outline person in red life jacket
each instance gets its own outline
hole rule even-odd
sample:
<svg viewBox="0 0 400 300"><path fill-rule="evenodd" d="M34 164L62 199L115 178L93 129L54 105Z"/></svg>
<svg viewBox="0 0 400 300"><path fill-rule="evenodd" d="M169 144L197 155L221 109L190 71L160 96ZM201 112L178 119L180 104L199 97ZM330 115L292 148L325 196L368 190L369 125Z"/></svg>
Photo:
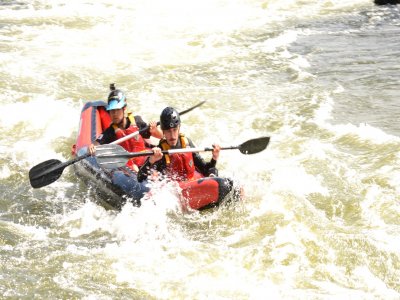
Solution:
<svg viewBox="0 0 400 300"><path fill-rule="evenodd" d="M174 180L185 181L199 178L199 171L202 177L207 176L218 176L218 171L216 165L220 151L220 145L213 145L212 158L210 162L205 162L199 153L194 152L167 154L163 155L162 150L176 149L180 149L189 147L194 148L193 142L182 133L180 133L180 128L181 122L179 114L177 110L171 107L167 107L161 112L160 119L161 128L165 137L160 140L158 147L152 148L154 154L149 156L138 172L137 177L139 182L144 181L155 170L164 174Z"/></svg>
<svg viewBox="0 0 400 300"><path fill-rule="evenodd" d="M162 131L157 127L157 123L153 121L146 124L140 115L133 116L129 111L125 116L127 104L125 94L120 90L116 89L113 83L110 86L111 91L108 97L108 104L106 109L109 113L112 121L111 125L88 147L88 151L91 155L95 155L95 146L102 144L108 144L132 133L142 130L138 135L124 142L120 143L120 145L130 152L138 152L151 149L149 145L144 141L152 136L161 139L163 136ZM132 170L137 172L139 167L145 162L146 158L144 157L137 157L129 160L127 164Z"/></svg>

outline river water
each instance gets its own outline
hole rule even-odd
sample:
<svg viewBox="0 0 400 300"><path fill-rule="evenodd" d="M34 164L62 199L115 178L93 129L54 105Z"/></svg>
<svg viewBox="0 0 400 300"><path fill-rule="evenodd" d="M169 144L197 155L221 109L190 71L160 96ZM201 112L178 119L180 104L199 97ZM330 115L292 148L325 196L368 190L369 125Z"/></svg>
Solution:
<svg viewBox="0 0 400 300"><path fill-rule="evenodd" d="M400 82L400 12L397 6L374 6L371 0L303 1L297 0L181 1L155 1L0 0L0 7L0 245L0 296L13 299L400 299L400 122L399 86ZM182 130L200 146L208 147L215 141L224 146L237 145L251 138L271 135L271 143L264 152L245 156L236 150L222 151L219 163L220 175L233 178L244 187L246 196L243 202L209 211L188 213L180 212L174 191L160 190L139 209L126 204L121 211L109 210L98 204L95 190L84 185L69 166L57 181L41 189L31 189L27 174L34 165L49 159L69 160L71 147L76 139L80 110L86 101L106 99L111 81L127 93L129 108L147 121L156 120L164 106L173 106L181 111L206 99L207 103L182 117Z"/></svg>

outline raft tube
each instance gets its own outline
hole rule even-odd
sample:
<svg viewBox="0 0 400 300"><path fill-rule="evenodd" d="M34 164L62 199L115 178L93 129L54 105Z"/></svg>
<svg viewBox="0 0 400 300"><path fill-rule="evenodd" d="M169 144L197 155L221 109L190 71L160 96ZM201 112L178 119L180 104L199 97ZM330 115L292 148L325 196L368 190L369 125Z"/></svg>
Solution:
<svg viewBox="0 0 400 300"><path fill-rule="evenodd" d="M140 206L142 197L150 191L147 181L138 182L136 173L126 166L110 170L101 168L94 157L89 157L74 164L74 168L76 175L80 178L88 185L93 187L97 194L99 194L103 204L108 207L119 209L128 201L136 206ZM240 192L234 189L232 180L227 178L215 177L203 177L198 179L190 181L178 182L181 189L181 202L184 209L188 209L201 210L217 206L232 192L235 197L240 197ZM106 103L102 101L86 102L81 112L78 134L75 145L73 145L72 150L73 155L78 156L84 155L87 151L87 147L112 123L109 114L105 111Z"/></svg>

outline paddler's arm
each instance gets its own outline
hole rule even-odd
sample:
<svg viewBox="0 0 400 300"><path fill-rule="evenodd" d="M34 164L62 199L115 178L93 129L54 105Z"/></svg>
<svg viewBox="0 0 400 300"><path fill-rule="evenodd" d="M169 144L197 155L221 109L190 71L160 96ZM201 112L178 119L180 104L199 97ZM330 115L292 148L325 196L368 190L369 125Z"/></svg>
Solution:
<svg viewBox="0 0 400 300"><path fill-rule="evenodd" d="M147 158L144 164L140 167L138 172L137 175L137 179L140 183L141 182L147 179L148 175L148 174L150 170L151 164L150 166L149 158Z"/></svg>
<svg viewBox="0 0 400 300"><path fill-rule="evenodd" d="M212 158L209 162L205 162L203 158L201 157L199 153L193 153L193 157L194 163L199 172L206 176L209 176L212 172L212 174L217 175L216 165L218 160L220 151L220 146L217 144L213 144Z"/></svg>
<svg viewBox="0 0 400 300"><path fill-rule="evenodd" d="M93 142L93 143L89 145L87 150L89 154L93 156L95 153L95 147L99 145L101 145L96 141Z"/></svg>
<svg viewBox="0 0 400 300"><path fill-rule="evenodd" d="M205 161L199 153L193 153L193 161L195 166L197 170L205 176L210 176L210 174L218 175L218 171L216 168L217 161L219 157L220 150L220 146L217 144L213 144L212 158L210 162L205 162ZM190 148L196 148L195 144L193 142L190 138L187 138L189 143Z"/></svg>
<svg viewBox="0 0 400 300"><path fill-rule="evenodd" d="M161 130L157 125L157 121L150 121L149 124L146 124L141 117L142 116L135 116L135 120L136 124L141 131L141 136L146 139L150 138L150 136L156 137L156 138L160 139L164 136Z"/></svg>
<svg viewBox="0 0 400 300"><path fill-rule="evenodd" d="M111 125L110 127L106 129L103 133L99 135L93 143L88 146L88 150L86 151L92 155L96 154L95 153L95 147L99 145L108 144L115 140L115 136L114 129Z"/></svg>
<svg viewBox="0 0 400 300"><path fill-rule="evenodd" d="M141 182L148 178L149 173L155 170L160 171L162 170L162 159L163 155L160 148L158 147L151 148L153 149L154 154L148 157L146 161L141 167L138 172L137 177L138 181Z"/></svg>
<svg viewBox="0 0 400 300"><path fill-rule="evenodd" d="M153 121L149 122L149 129L152 136L158 138L158 139L162 139L163 137L163 133L157 124L157 122L156 121Z"/></svg>

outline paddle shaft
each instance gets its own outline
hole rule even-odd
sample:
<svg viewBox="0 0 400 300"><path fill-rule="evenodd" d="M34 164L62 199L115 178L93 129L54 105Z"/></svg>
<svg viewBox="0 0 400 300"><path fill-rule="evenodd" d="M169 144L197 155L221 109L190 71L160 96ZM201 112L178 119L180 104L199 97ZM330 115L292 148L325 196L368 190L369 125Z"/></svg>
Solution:
<svg viewBox="0 0 400 300"><path fill-rule="evenodd" d="M112 142L109 144L119 144L134 137L143 132L147 130L149 126L147 126L143 128L142 129L132 133L119 139ZM157 122L157 127L160 123L161 122Z"/></svg>
<svg viewBox="0 0 400 300"><path fill-rule="evenodd" d="M90 153L87 153L83 155L70 160L60 164L58 167L59 168L64 168L77 162L81 160L91 156Z"/></svg>
<svg viewBox="0 0 400 300"><path fill-rule="evenodd" d="M186 148L176 149L164 150L160 151L164 154L184 153L203 152L209 151L213 151L213 148L209 147L206 147L202 148L198 147L196 148ZM110 158L115 157L122 157L131 158L143 156L150 156L154 154L153 151L144 151L142 152L127 152L123 154L119 153L111 153L106 156ZM236 149L238 149L238 146L233 146L229 147L221 147L221 150Z"/></svg>
<svg viewBox="0 0 400 300"><path fill-rule="evenodd" d="M105 168L113 169L125 165L127 161L131 158L143 156L150 156L154 154L154 151L131 152L127 152L124 148L118 145L103 145L98 147L96 151L96 159L99 165ZM258 153L264 150L267 146L270 140L270 137L261 137L259 138L251 139L237 146L229 146L219 148L222 150L239 149L240 152L245 155ZM162 150L161 153L166 154L183 153L196 152L213 151L212 147L195 147L191 148L180 148L176 149Z"/></svg>
<svg viewBox="0 0 400 300"><path fill-rule="evenodd" d="M154 151L128 152L122 147L118 145L113 145L109 144L99 146L96 155L97 159L118 158L116 157L127 158L131 158L143 156L150 156L154 154ZM270 141L270 137L261 137L259 138L251 139L239 145L235 146L229 146L221 147L220 150L225 150L238 149L244 154L252 154L257 153L265 149ZM181 148L165 150L162 150L161 153L166 154L198 152L213 151L214 147L189 147L187 148Z"/></svg>

